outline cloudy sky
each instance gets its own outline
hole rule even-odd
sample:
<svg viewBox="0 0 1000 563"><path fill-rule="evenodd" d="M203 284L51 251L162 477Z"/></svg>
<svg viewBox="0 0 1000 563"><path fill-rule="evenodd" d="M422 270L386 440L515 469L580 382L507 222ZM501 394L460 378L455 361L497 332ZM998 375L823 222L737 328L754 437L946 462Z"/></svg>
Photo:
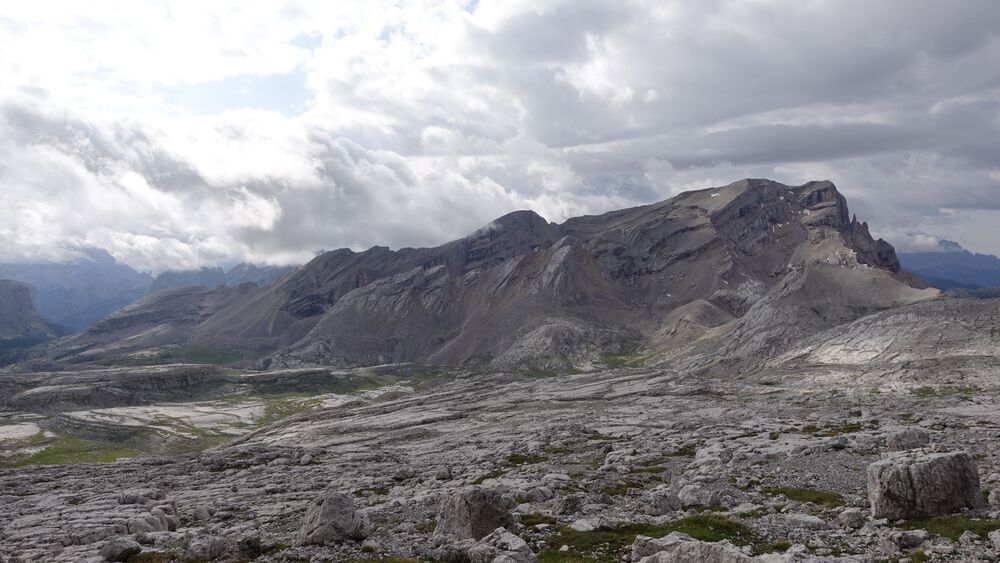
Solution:
<svg viewBox="0 0 1000 563"><path fill-rule="evenodd" d="M98 246L139 269L163 270L240 260L271 263L302 263L322 248L433 245L465 234L508 211L530 207L552 221L660 200L685 190L729 183L743 177L770 177L789 184L824 178L835 181L873 232L904 249L925 248L946 237L974 250L1000 254L1000 27L1000 4L996 0L922 1L490 0L400 2L386 1L192 1L50 2L7 2L0 10L0 260L68 260L84 247Z"/></svg>

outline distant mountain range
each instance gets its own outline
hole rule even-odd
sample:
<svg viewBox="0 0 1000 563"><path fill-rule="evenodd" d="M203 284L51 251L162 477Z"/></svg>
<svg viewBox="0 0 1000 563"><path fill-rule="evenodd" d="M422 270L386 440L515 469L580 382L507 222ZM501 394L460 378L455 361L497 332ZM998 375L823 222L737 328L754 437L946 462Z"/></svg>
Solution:
<svg viewBox="0 0 1000 563"><path fill-rule="evenodd" d="M137 271L117 261L102 249L87 249L79 259L69 263L0 263L0 279L14 280L28 285L34 290L36 307L43 317L72 332L83 330L117 310L155 291L186 286L198 286L213 288L223 285L235 286L246 282L267 285L294 269L290 267L260 267L250 264L240 264L226 271L221 268L205 268L193 271L165 272L155 276Z"/></svg>
<svg viewBox="0 0 1000 563"><path fill-rule="evenodd" d="M464 238L433 248L391 250L378 246L360 253L345 249L325 253L271 285L167 290L145 297L76 336L56 341L38 356L87 363L189 361L197 357L261 368L370 365L403 362L505 368L554 369L613 361L653 363L704 357L730 371L780 354L805 337L875 312L930 299L940 294L902 269L891 244L871 238L867 225L850 217L845 199L829 181L790 186L769 180L747 179L719 188L689 192L659 203L553 223L528 210L505 215Z"/></svg>
<svg viewBox="0 0 1000 563"><path fill-rule="evenodd" d="M1000 287L1000 258L987 254L971 253L953 241L942 240L939 244L941 250L920 252L900 253L899 258L903 267L943 290L952 289L975 289Z"/></svg>

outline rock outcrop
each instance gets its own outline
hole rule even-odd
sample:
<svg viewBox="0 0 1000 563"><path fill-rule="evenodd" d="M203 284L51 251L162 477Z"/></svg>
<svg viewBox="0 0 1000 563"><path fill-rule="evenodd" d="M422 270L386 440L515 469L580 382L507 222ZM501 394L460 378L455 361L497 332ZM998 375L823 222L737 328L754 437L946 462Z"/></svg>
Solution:
<svg viewBox="0 0 1000 563"><path fill-rule="evenodd" d="M940 516L979 506L983 503L976 463L972 456L966 452L944 453L913 452L893 455L869 465L867 469L868 496L874 518L905 519Z"/></svg>

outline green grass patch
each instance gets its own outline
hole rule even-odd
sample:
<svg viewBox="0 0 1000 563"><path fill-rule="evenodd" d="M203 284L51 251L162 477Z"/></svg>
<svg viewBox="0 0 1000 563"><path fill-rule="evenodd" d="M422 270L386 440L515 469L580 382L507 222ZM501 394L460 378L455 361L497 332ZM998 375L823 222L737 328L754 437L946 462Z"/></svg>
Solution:
<svg viewBox="0 0 1000 563"><path fill-rule="evenodd" d="M437 524L435 520L425 520L415 524L415 529L419 532L426 534L431 533L436 529Z"/></svg>
<svg viewBox="0 0 1000 563"><path fill-rule="evenodd" d="M662 474L665 469L663 466L657 465L651 466L641 466L630 469L630 473L637 474L653 474L657 475Z"/></svg>
<svg viewBox="0 0 1000 563"><path fill-rule="evenodd" d="M317 408L321 405L321 400L305 394L296 393L254 397L264 401L264 411L261 417L253 422L259 427L267 426L279 420Z"/></svg>
<svg viewBox="0 0 1000 563"><path fill-rule="evenodd" d="M515 465L537 464L545 460L544 456L515 453L508 456L508 461L511 465Z"/></svg>
<svg viewBox="0 0 1000 563"><path fill-rule="evenodd" d="M832 508L839 507L844 505L844 499L840 494L829 491L805 488L785 487L770 487L763 490L764 493L773 496L784 495L787 499L803 502L808 502Z"/></svg>
<svg viewBox="0 0 1000 563"><path fill-rule="evenodd" d="M678 449L673 452L664 455L671 457L695 457L697 448L693 445L689 445Z"/></svg>
<svg viewBox="0 0 1000 563"><path fill-rule="evenodd" d="M60 436L53 438L45 438L41 441L32 439L32 445L43 445L44 449L33 454L0 458L0 468L20 467L30 465L48 465L113 462L118 459L135 457L141 454L140 451L115 443L90 440L69 436Z"/></svg>
<svg viewBox="0 0 1000 563"><path fill-rule="evenodd" d="M580 532L567 527L562 529L559 535L550 539L551 548L542 551L538 556L540 563L569 562L592 563L621 560L622 556L628 553L636 536L641 535L658 538L675 531L681 532L703 541L713 542L729 540L738 545L751 545L759 542L759 538L740 522L715 514L700 514L661 524L635 523L612 528L604 527L588 532ZM570 549L565 552L558 551L562 545L567 545Z"/></svg>
<svg viewBox="0 0 1000 563"><path fill-rule="evenodd" d="M966 531L970 531L982 537L986 537L990 532L1000 529L1000 520L994 519L980 519L961 516L944 516L935 518L913 519L905 522L896 527L907 530L926 530L930 533L945 537L955 541Z"/></svg>
<svg viewBox="0 0 1000 563"><path fill-rule="evenodd" d="M506 474L508 470L502 469L495 469L481 476L472 482L475 485L479 485L490 479L498 478Z"/></svg>
<svg viewBox="0 0 1000 563"><path fill-rule="evenodd" d="M555 524L557 519L551 516L539 513L533 513L521 516L521 523L526 526L533 526L541 524Z"/></svg>
<svg viewBox="0 0 1000 563"><path fill-rule="evenodd" d="M759 555L769 553L781 553L787 551L792 545L791 541L785 540L776 541L754 545L753 551L755 555Z"/></svg>
<svg viewBox="0 0 1000 563"><path fill-rule="evenodd" d="M975 386L963 386L945 385L937 388L926 386L918 387L911 390L911 394L925 398L940 396L971 394L982 390Z"/></svg>
<svg viewBox="0 0 1000 563"><path fill-rule="evenodd" d="M615 369L618 368L635 368L642 367L649 358L647 355L635 354L613 354L601 356L600 362L609 368Z"/></svg>

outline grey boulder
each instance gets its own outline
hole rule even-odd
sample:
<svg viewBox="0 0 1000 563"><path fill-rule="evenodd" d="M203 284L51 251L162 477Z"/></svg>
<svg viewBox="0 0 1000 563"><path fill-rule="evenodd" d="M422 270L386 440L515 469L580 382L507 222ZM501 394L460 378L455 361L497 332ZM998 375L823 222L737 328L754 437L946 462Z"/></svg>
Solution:
<svg viewBox="0 0 1000 563"><path fill-rule="evenodd" d="M364 540L366 524L365 519L355 509L353 500L350 496L340 493L331 493L319 497L313 500L308 507L300 529L296 537L296 542L300 545L334 543L346 540Z"/></svg>
<svg viewBox="0 0 1000 563"><path fill-rule="evenodd" d="M458 539L481 539L497 529L511 525L513 521L510 511L514 508L514 500L497 490L478 487L471 487L456 492L448 496L439 506L435 536L446 536Z"/></svg>
<svg viewBox="0 0 1000 563"><path fill-rule="evenodd" d="M139 543L131 539L123 537L116 537L104 544L100 550L100 555L107 561L121 562L126 561L131 557L140 553L142 549Z"/></svg>
<svg viewBox="0 0 1000 563"><path fill-rule="evenodd" d="M967 452L942 453L908 452L893 455L869 465L867 469L867 488L873 518L904 519L939 516L956 512L964 508L976 508L982 503L978 471L975 460Z"/></svg>

